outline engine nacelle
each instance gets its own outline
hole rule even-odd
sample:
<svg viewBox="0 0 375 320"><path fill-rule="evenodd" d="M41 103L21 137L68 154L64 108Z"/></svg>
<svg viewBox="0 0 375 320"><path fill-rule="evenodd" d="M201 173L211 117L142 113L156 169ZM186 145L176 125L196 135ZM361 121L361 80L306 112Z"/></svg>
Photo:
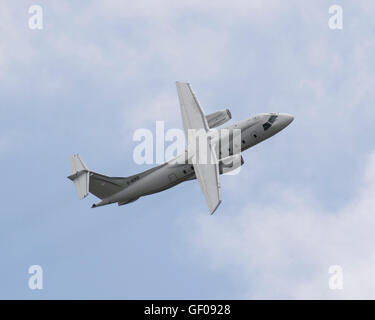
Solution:
<svg viewBox="0 0 375 320"><path fill-rule="evenodd" d="M229 109L224 109L226 110L219 111L206 115L207 123L208 121L209 128L214 128L219 126L230 120L232 117L230 112Z"/></svg>
<svg viewBox="0 0 375 320"><path fill-rule="evenodd" d="M219 172L220 174L224 174L234 170L238 168L244 164L244 162L243 158L241 154L234 154L236 155L229 156L220 160L219 161Z"/></svg>

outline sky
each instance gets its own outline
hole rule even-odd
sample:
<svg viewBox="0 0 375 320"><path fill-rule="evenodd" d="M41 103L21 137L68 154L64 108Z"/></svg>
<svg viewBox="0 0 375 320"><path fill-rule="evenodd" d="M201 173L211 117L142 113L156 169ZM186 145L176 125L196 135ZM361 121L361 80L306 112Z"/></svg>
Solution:
<svg viewBox="0 0 375 320"><path fill-rule="evenodd" d="M375 3L369 0L347 1L342 0L286 1L269 0L200 2L95 0L87 2L48 0L35 2L2 0L0 6L0 159L2 169L0 224L0 299L375 299L375 146L374 142L375 60ZM90 205L98 200L92 195L80 202L70 179L70 156L78 152L90 170L113 176L129 176L152 167L135 163L132 155L137 142L133 140L133 132L141 127L155 131L155 121L164 120L166 129L183 128L174 81L190 81L206 114L229 107L235 122L263 112L280 112L294 114L294 122L277 135L243 153L245 163L239 175L221 177L223 203L211 217L197 181L186 182L164 192L146 197L125 206L110 205L92 210ZM31 290L28 285L30 265L40 265L43 270L43 290ZM336 4L343 8L343 30L329 29L329 7ZM35 3L43 8L43 29L29 29L30 8ZM331 290L329 267L339 265L342 269L343 289Z"/></svg>

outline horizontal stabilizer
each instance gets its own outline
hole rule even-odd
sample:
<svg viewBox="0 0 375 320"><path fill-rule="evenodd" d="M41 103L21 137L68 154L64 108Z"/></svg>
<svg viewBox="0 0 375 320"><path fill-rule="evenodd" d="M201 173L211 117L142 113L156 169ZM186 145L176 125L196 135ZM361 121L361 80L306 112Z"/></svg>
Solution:
<svg viewBox="0 0 375 320"><path fill-rule="evenodd" d="M89 189L89 178L90 174L87 167L86 166L81 159L78 154L77 155L73 155L70 160L71 164L72 174L68 178L74 182L76 189L80 199L82 199L88 195Z"/></svg>

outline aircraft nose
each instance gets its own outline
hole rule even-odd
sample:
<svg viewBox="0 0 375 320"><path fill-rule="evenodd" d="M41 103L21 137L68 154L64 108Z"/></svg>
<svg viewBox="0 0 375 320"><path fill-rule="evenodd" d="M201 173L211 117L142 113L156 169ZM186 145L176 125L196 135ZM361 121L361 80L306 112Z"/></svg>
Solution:
<svg viewBox="0 0 375 320"><path fill-rule="evenodd" d="M287 114L285 116L287 124L285 125L289 125L294 119L295 118L291 115Z"/></svg>
<svg viewBox="0 0 375 320"><path fill-rule="evenodd" d="M283 121L282 125L283 123L283 128L287 127L294 119L294 117L292 115L288 114L281 114L283 120L282 123Z"/></svg>

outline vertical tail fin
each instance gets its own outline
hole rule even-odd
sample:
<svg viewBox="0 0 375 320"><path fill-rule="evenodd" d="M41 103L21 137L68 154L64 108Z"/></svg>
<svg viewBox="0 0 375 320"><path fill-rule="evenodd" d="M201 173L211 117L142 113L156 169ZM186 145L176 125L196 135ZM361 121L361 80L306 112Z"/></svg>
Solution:
<svg viewBox="0 0 375 320"><path fill-rule="evenodd" d="M89 189L89 170L81 159L78 154L74 155L70 158L72 173L68 178L73 181L77 190L80 199L82 199L88 195Z"/></svg>

